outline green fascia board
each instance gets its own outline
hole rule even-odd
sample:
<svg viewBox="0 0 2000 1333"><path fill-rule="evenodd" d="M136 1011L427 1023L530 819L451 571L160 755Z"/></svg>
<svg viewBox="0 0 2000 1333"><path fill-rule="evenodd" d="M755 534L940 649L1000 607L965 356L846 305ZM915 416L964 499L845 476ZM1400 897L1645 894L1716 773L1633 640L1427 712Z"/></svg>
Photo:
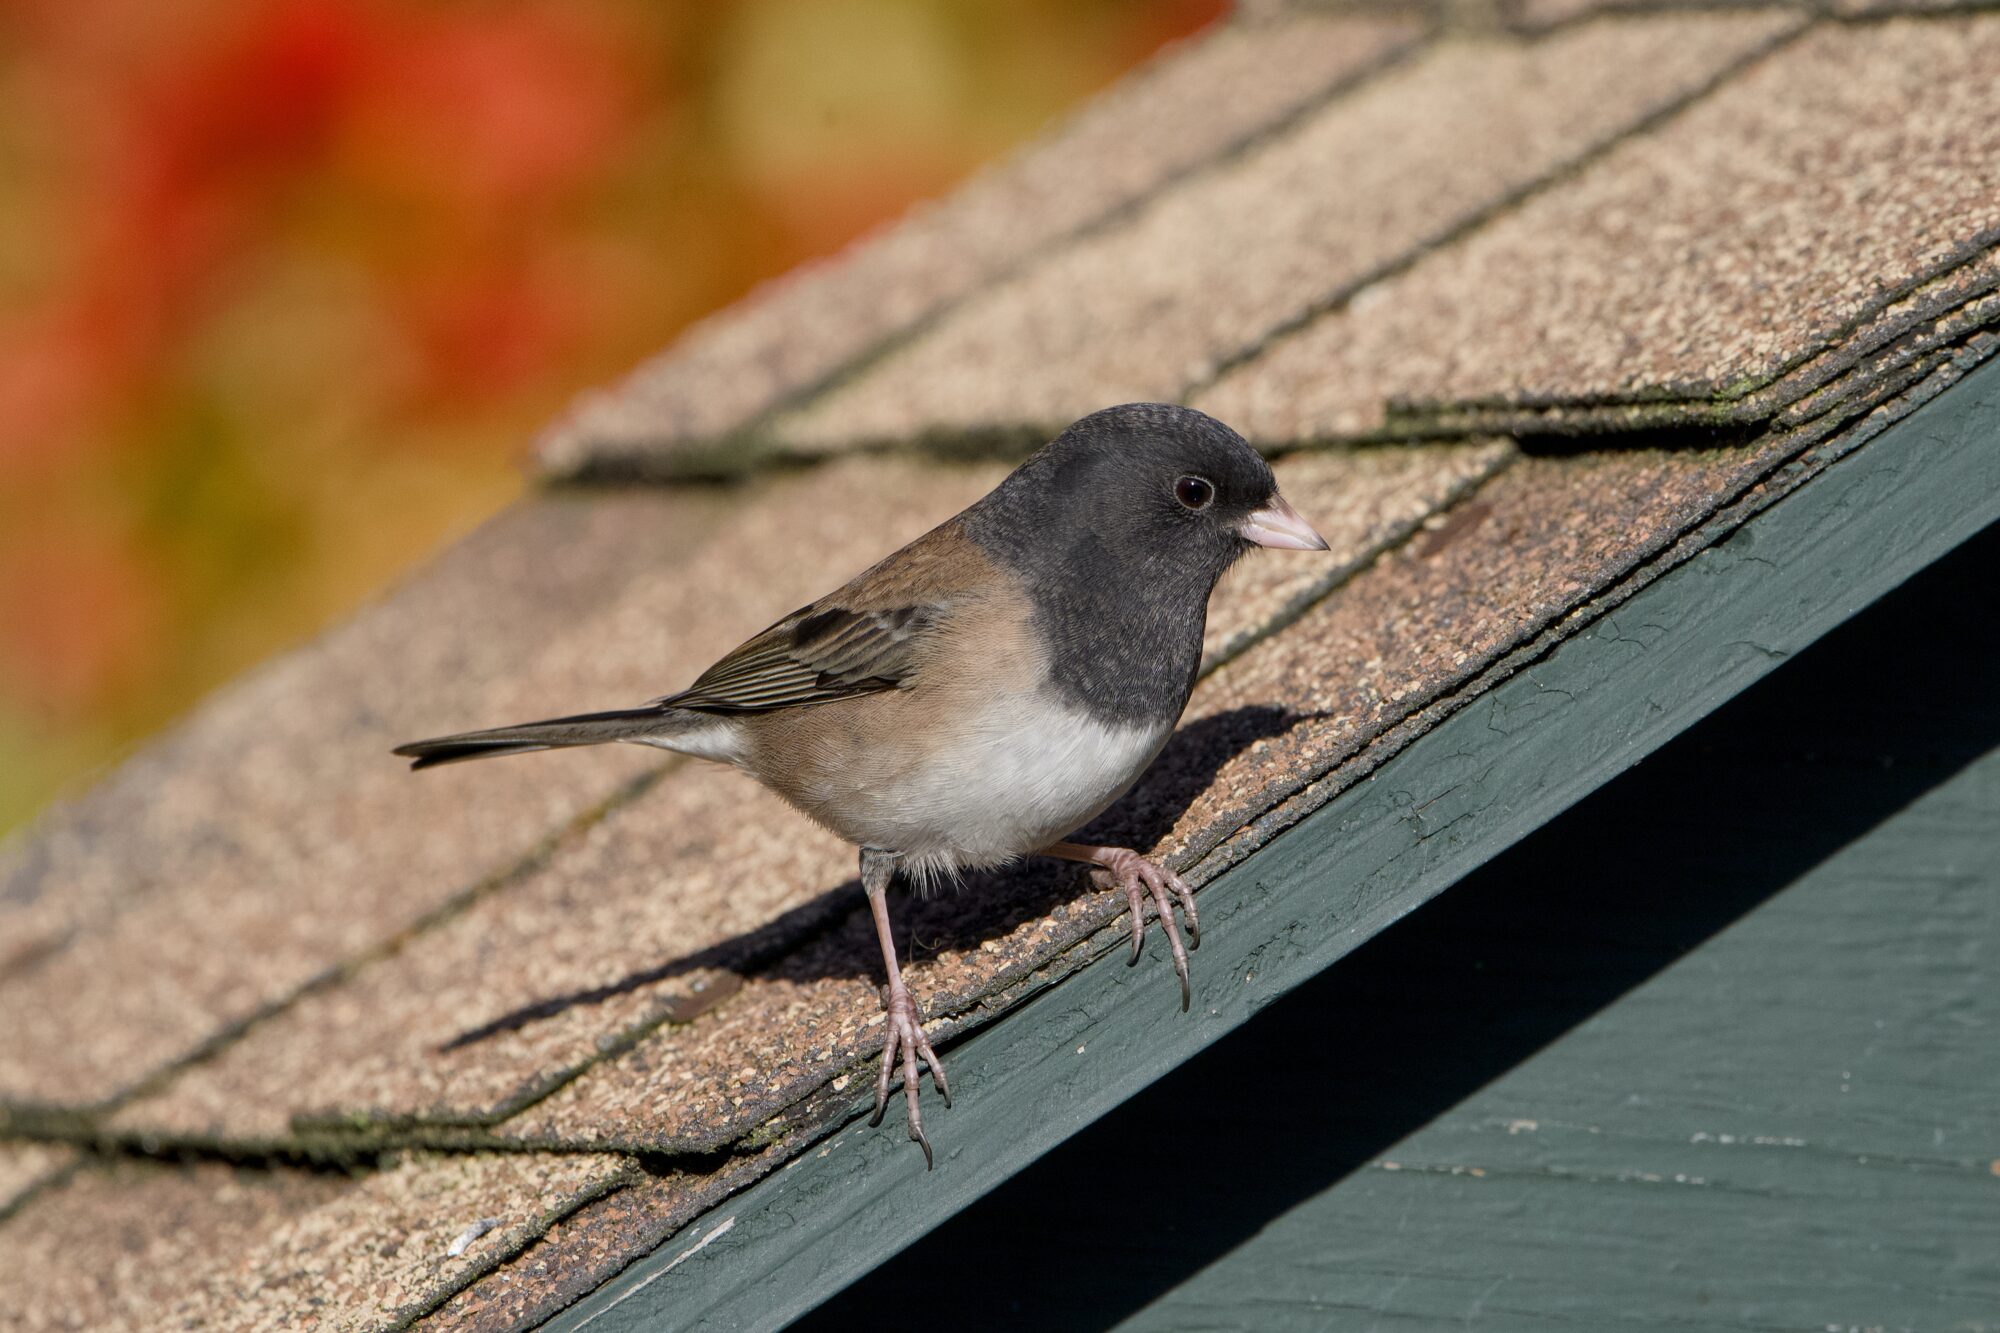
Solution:
<svg viewBox="0 0 2000 1333"><path fill-rule="evenodd" d="M2000 359L1977 371L1494 688L1205 888L1192 1014L1173 1005L1160 951L1132 970L1115 954L1092 964L950 1050L954 1109L933 1105L928 1129L939 1156L931 1173L892 1119L876 1130L857 1119L762 1182L716 1208L546 1326L567 1331L773 1328L803 1313L1246 1020L1639 760L2000 516ZM1076 1187L1116 1190L1123 1172L1175 1170L1170 1125ZM1244 1098L1284 1095L1282 1070L1267 1087L1242 1089Z"/></svg>

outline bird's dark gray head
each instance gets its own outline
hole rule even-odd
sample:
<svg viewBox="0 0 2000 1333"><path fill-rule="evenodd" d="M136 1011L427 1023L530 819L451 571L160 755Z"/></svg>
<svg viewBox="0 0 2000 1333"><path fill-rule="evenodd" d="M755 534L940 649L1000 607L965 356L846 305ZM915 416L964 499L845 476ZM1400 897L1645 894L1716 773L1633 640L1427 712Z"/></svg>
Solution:
<svg viewBox="0 0 2000 1333"><path fill-rule="evenodd" d="M980 506L1035 546L1072 548L1085 569L1106 559L1149 570L1149 577L1199 584L1203 597L1229 565L1254 545L1324 550L1324 543L1281 499L1271 467L1234 430L1201 412L1171 404L1139 403L1109 408L1081 418L1021 466Z"/></svg>
<svg viewBox="0 0 2000 1333"><path fill-rule="evenodd" d="M1103 712L1109 690L1120 694L1120 714L1133 688L1153 699L1191 687L1209 594L1231 564L1255 545L1324 551L1325 543L1281 497L1271 468L1237 432L1203 413L1175 405L1146 403L1109 408L1079 419L965 514L966 532L989 554L1025 578L1061 656L1056 674L1102 678L1086 692Z"/></svg>

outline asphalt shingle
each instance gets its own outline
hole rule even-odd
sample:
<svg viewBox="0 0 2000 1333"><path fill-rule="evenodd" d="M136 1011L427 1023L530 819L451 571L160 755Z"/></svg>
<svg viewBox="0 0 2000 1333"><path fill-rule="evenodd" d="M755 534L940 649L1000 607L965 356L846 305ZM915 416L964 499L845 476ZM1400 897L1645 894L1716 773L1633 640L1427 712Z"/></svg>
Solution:
<svg viewBox="0 0 2000 1333"><path fill-rule="evenodd" d="M479 1282L465 1288L414 1326L429 1333L504 1333L533 1328L622 1269L634 1256L652 1251L711 1206L777 1166L775 1152L733 1157L716 1169L690 1173L668 1172L597 1199L550 1228L533 1246ZM679 1243L690 1246L715 1233L721 1223L712 1223L706 1231L686 1237Z"/></svg>
<svg viewBox="0 0 2000 1333"><path fill-rule="evenodd" d="M0 1327L14 1333L212 1328L317 1328L348 1333L394 1327L517 1253L558 1218L637 1177L627 1161L606 1155L415 1157L358 1178L291 1170L241 1170L218 1164L175 1166L119 1162L82 1170L0 1224L0 1270L9 1274Z"/></svg>
<svg viewBox="0 0 2000 1333"><path fill-rule="evenodd" d="M1423 25L1409 16L1293 13L1228 24L1178 47L1091 103L1080 114L937 204L930 205L831 261L801 270L691 330L673 347L610 391L588 396L546 436L540 452L544 465L555 473L643 474L732 469L741 463L688 447L726 436L870 353L880 344L1066 236L1126 207L1177 176L1282 122L1418 38Z"/></svg>
<svg viewBox="0 0 2000 1333"><path fill-rule="evenodd" d="M1282 494L1328 540L1330 557L1254 556L1239 563L1226 576L1211 599L1204 658L1211 665L1288 624L1293 617L1388 546L1396 544L1436 511L1448 507L1514 459L1511 443L1494 441L1412 448L1304 451L1279 459L1274 466Z"/></svg>
<svg viewBox="0 0 2000 1333"><path fill-rule="evenodd" d="M664 1020L685 1021L734 992L739 972L810 931L813 902L854 880L854 850L798 816L752 781L728 769L687 762L524 880L483 900L340 985L306 997L226 1050L119 1112L109 1123L113 1131L176 1140L277 1141L299 1123L321 1123L331 1132L417 1119L446 1124L479 1123L510 1113L601 1054Z"/></svg>
<svg viewBox="0 0 2000 1333"><path fill-rule="evenodd" d="M189 1326L202 1303L202 1278L288 1222L338 1197L348 1185L337 1177L303 1172L246 1172L220 1165L177 1168L135 1163L118 1163L78 1173L60 1188L41 1195L0 1224L0 1266L8 1275L5 1300L0 1302L0 1328L10 1333L40 1333L44 1330L151 1330Z"/></svg>
<svg viewBox="0 0 2000 1333"><path fill-rule="evenodd" d="M704 541L722 507L709 495L636 493L597 500L555 495L526 502L497 517L406 584L317 642L251 673L207 700L193 715L76 801L60 806L0 847L0 978L134 902L188 883L219 898L258 882L310 895L313 885L297 883L308 860L365 875L399 900L434 901L479 872L458 860L472 847L491 846L500 862L521 844L508 831L525 809L582 808L608 789L601 780L567 790L558 773L528 791L494 775L476 788L494 823L446 847L453 864L433 860L426 846L478 813L448 787L412 792L380 760L405 718L507 704L528 666L561 623L587 615L644 570L681 559Z"/></svg>
<svg viewBox="0 0 2000 1333"><path fill-rule="evenodd" d="M1989 187L2000 160L2000 16L1820 26L1654 130L1632 137L1595 165L1383 283L1219 381L1193 401L1264 440L1488 429L1613 429L1695 422L1764 420L1849 367L1886 337L1917 336L1989 281L1982 261L2000 230L2000 193ZM1916 290L1923 311L1899 328L1895 308Z"/></svg>
<svg viewBox="0 0 2000 1333"><path fill-rule="evenodd" d="M1219 369L1506 200L1703 88L1802 22L1794 12L1764 11L1722 15L1671 14L1581 25L1533 42L1504 37L1446 41L1325 105L1280 135L961 304L936 325L854 378L771 426L780 444L801 452L942 434L1043 432L1108 402L1177 399Z"/></svg>
<svg viewBox="0 0 2000 1333"><path fill-rule="evenodd" d="M44 1185L72 1165L76 1158L75 1150L61 1145L26 1142L0 1142L0 1218L32 1191Z"/></svg>
<svg viewBox="0 0 2000 1333"><path fill-rule="evenodd" d="M539 773L464 770L433 784L412 783L387 748L448 718L513 715L530 705L560 627L584 622L646 569L683 560L709 533L720 504L712 495L623 496L605 505L552 497L512 510L391 597L321 640L223 689L164 741L121 768L101 787L18 835L8 846L0 924L0 1008L40 1017L0 1029L0 1104L102 1102L362 951L377 946L531 852L550 832L601 803L645 764L637 754L590 766L565 755Z"/></svg>

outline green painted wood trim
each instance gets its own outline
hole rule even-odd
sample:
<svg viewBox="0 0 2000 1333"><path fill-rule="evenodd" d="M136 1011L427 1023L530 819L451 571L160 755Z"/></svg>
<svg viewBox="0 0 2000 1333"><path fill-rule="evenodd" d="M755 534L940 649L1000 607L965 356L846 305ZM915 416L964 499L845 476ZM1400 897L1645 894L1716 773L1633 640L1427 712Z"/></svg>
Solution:
<svg viewBox="0 0 2000 1333"><path fill-rule="evenodd" d="M1088 967L949 1052L956 1108L931 1112L938 1169L929 1175L893 1120L873 1131L858 1121L698 1222L548 1325L563 1330L768 1328L802 1313L1180 1063L1640 759L2000 515L2000 360L1965 380L1494 689L1203 890L1204 946L1196 956L1194 1013L1176 1011L1159 951L1135 970L1113 955ZM1172 1158L1136 1148L1078 1189L1115 1189L1122 1171L1174 1171Z"/></svg>
<svg viewBox="0 0 2000 1333"><path fill-rule="evenodd" d="M829 1299L793 1327L818 1332L865 1327L919 1286L931 1328L1381 1330L1479 1329L1482 1333L1730 1333L1867 1328L2000 1332L2000 1059L2000 986L2000 696L1991 687L2000 629L1967 595L2000 577L2000 524L1964 543L1623 774ZM1175 1169L1121 1180L1118 1190L1071 1189L1151 1127L1172 1126ZM1284 1068L1285 1096L1246 1101L1239 1090Z"/></svg>

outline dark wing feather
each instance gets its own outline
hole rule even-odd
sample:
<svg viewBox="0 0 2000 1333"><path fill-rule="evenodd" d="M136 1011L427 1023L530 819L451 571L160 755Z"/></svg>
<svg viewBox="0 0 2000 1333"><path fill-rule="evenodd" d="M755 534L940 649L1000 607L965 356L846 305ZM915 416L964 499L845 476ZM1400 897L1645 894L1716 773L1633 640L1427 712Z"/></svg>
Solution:
<svg viewBox="0 0 2000 1333"><path fill-rule="evenodd" d="M920 645L942 620L943 607L931 605L862 611L836 607L807 607L759 634L710 667L688 689L658 701L662 706L719 712L757 712L829 701L903 687L915 671Z"/></svg>

